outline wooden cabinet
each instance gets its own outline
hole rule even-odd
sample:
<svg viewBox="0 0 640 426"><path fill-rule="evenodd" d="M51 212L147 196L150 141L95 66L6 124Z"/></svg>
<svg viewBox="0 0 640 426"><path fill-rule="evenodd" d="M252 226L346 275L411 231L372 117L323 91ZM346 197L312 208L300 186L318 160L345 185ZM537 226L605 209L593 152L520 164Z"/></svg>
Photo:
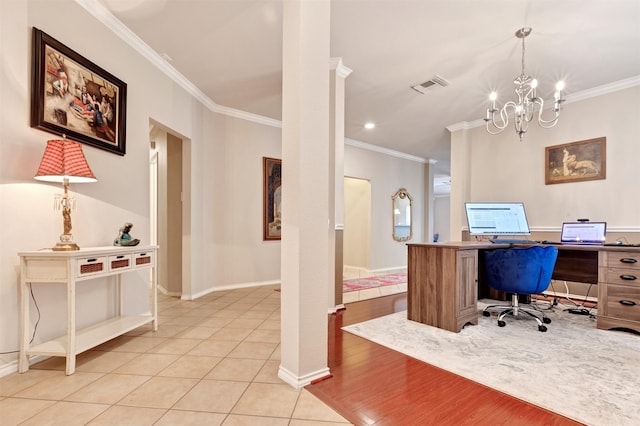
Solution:
<svg viewBox="0 0 640 426"><path fill-rule="evenodd" d="M155 268L156 262L157 246L137 246L133 247L110 247L88 248L75 251L59 251L45 250L19 253L21 260L20 300L21 306L21 339L18 372L26 372L29 367L29 355L61 356L66 357L66 374L70 376L75 370L75 361L76 355L120 335L147 323L152 323L152 329L157 331L157 286ZM65 335L48 341L32 345L30 341L31 337L29 286L33 283L52 285L66 284L67 310L67 331ZM107 276L116 277L116 315L112 318L84 329L76 330L76 286L86 281ZM149 313L138 315L124 315L123 310L123 299L121 274L142 269L151 269L151 281L149 285ZM39 303L46 303L45 299Z"/></svg>
<svg viewBox="0 0 640 426"><path fill-rule="evenodd" d="M600 251L598 265L598 310L597 327L601 329L613 329L618 328L635 330L640 333L640 253L636 252L614 251Z"/></svg>
<svg viewBox="0 0 640 426"><path fill-rule="evenodd" d="M452 245L438 244L425 245L417 244L408 244L408 319L458 333L466 324L478 324L477 298L478 249L473 244L457 243Z"/></svg>

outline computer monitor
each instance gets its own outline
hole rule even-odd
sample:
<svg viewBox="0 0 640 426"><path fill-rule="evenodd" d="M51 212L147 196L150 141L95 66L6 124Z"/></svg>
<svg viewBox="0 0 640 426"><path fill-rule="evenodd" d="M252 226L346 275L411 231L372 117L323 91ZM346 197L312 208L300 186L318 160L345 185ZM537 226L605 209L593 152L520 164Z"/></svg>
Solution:
<svg viewBox="0 0 640 426"><path fill-rule="evenodd" d="M486 235L490 236L513 235L530 235L530 230L525 211L524 203L520 202L466 202L465 207L470 235Z"/></svg>

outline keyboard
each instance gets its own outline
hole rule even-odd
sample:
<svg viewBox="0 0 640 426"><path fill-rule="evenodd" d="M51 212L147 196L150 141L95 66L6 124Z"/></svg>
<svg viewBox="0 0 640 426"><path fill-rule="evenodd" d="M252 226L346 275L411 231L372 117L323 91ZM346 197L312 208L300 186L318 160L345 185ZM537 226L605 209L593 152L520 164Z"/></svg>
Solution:
<svg viewBox="0 0 640 426"><path fill-rule="evenodd" d="M524 239L517 239L497 238L493 238L495 239L490 239L488 240L492 243L513 244L534 244L535 242L530 240Z"/></svg>

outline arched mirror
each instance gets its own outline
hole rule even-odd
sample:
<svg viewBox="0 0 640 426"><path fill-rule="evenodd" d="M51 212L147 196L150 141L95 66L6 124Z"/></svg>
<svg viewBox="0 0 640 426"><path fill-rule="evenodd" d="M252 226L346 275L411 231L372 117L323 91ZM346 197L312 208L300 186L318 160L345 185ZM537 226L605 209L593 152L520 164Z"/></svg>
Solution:
<svg viewBox="0 0 640 426"><path fill-rule="evenodd" d="M412 237L412 198L405 188L400 188L392 197L392 222L393 226L392 233L393 239L400 242L410 240Z"/></svg>

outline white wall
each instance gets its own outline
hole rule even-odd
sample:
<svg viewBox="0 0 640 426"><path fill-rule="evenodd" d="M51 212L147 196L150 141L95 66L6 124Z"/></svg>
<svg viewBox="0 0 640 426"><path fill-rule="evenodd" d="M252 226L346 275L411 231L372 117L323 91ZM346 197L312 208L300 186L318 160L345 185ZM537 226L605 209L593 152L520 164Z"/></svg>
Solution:
<svg viewBox="0 0 640 426"><path fill-rule="evenodd" d="M606 221L610 231L631 232L640 232L640 198L637 193L640 180L637 164L640 153L638 137L640 130L640 85L608 94L566 104L562 112L557 126L551 129L543 129L532 123L522 144L512 129L506 129L501 135L491 136L482 128L456 132L451 141L458 146L452 149L452 170L465 172L466 176L452 175L452 193L467 193L469 201L525 201L528 219L533 230L558 230L563 222L584 218ZM579 182L545 185L545 147L595 138L606 136L606 179ZM457 223L452 223L452 239L459 239L460 230L467 225L463 215L459 215L460 219ZM452 205L452 209L462 209L462 205ZM635 236L634 241L638 241L640 237ZM469 167L459 166L469 163Z"/></svg>
<svg viewBox="0 0 640 426"><path fill-rule="evenodd" d="M344 175L367 180L371 183L371 231L370 270L380 270L407 267L407 243L423 242L424 234L423 224L424 210L424 202L422 198L425 193L424 182L425 164L420 162L391 156L349 145L345 145ZM413 198L413 238L407 242L398 242L392 239L392 196L401 187L406 188Z"/></svg>
<svg viewBox="0 0 640 426"><path fill-rule="evenodd" d="M227 285L257 283L278 282L280 278L280 241L262 241L263 200L262 185L263 178L262 157L281 158L281 129L226 116L217 116L216 121L224 147L213 150L206 155L216 158L224 163L224 172L206 177L202 184L206 188L202 195L210 204L222 204L224 207L217 217L204 218L201 229L205 238L204 247L208 254L205 264L201 265L217 278L212 283ZM286 186L286 165L283 164L283 181ZM211 282L202 284L210 287Z"/></svg>
<svg viewBox="0 0 640 426"><path fill-rule="evenodd" d="M438 241L444 242L445 241L451 241L450 234L450 196L436 196L433 201L434 207L434 236L436 232L440 235Z"/></svg>

